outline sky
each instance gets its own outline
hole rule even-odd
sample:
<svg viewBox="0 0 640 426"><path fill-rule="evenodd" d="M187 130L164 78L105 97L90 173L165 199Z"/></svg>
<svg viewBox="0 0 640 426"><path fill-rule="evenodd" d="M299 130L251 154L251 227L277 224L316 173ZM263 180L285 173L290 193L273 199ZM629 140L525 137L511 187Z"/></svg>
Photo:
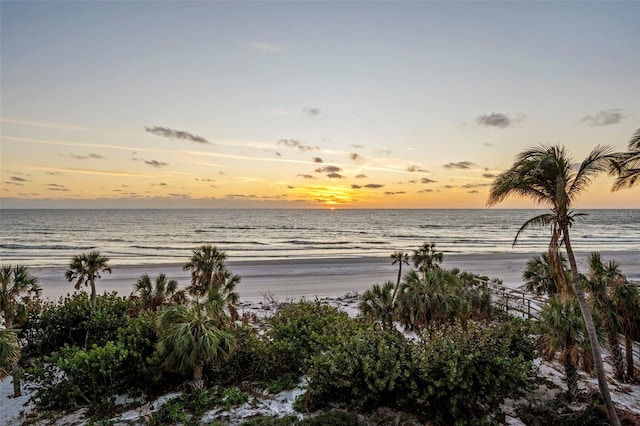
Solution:
<svg viewBox="0 0 640 426"><path fill-rule="evenodd" d="M600 143L622 152L640 122L640 2L428 2L274 2L129 2L1 1L0 6L0 208L485 208L491 182L526 148L541 144L563 144L578 162ZM575 203L577 208L640 208L640 188L610 193L612 177L597 178ZM509 199L496 208L534 208L529 200Z"/></svg>

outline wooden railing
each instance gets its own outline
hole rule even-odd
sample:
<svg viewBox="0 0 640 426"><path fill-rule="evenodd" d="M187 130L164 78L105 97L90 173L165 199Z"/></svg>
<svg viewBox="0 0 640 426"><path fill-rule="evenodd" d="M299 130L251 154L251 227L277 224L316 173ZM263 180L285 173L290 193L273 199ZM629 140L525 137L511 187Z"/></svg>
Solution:
<svg viewBox="0 0 640 426"><path fill-rule="evenodd" d="M534 320L538 320L540 312L547 302L546 297L535 296L530 293L515 289L510 288L498 283L476 278L476 281L487 286L492 295L492 303L495 307L504 311L508 314L516 317ZM633 347L633 356L636 363L640 361L640 342L635 341ZM624 354L624 335L619 335L621 346Z"/></svg>

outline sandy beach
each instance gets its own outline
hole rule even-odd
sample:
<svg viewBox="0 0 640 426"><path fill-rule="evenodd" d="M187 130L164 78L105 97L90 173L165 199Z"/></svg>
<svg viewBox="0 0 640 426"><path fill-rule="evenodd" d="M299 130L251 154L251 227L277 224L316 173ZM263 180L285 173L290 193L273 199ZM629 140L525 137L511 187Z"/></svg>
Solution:
<svg viewBox="0 0 640 426"><path fill-rule="evenodd" d="M389 257L350 257L344 258L289 259L244 261L228 260L227 265L232 272L241 276L241 283L237 287L242 300L249 302L261 301L267 293L280 300L321 297L338 297L350 292L362 292L375 284L390 280L395 281L397 276L397 265L392 265ZM522 274L527 262L535 253L498 253L494 254L445 254L442 268L455 268L503 280L505 285L514 288L522 285ZM133 285L141 275L147 273L153 278L163 272L171 279L177 280L182 287L189 283L189 273L182 270L182 263L169 264L135 265L112 265L112 274L104 274L97 284L97 292L115 291L122 295L130 295ZM51 267L30 268L31 273L40 278L44 298L54 300L73 291L73 285L64 279L65 265ZM629 279L640 281L640 253L633 251L601 252L605 260L616 260ZM576 253L580 272L586 272L585 260L589 253ZM405 266L402 273L411 269Z"/></svg>

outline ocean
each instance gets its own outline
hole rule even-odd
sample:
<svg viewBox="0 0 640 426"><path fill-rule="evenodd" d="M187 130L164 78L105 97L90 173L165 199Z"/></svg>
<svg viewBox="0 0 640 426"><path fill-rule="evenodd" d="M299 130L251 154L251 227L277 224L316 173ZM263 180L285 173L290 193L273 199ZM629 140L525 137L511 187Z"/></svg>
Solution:
<svg viewBox="0 0 640 426"><path fill-rule="evenodd" d="M0 210L0 263L5 264L21 264L37 267L66 266L73 256L94 249L111 258L111 265L143 265L186 262L194 248L204 244L214 244L227 253L229 260L263 260L287 258L328 258L388 256L396 250L411 251L425 242L434 242L443 253L538 253L545 250L549 239L549 229L533 229L524 233L516 246L512 247L513 238L522 224L545 210L515 210L493 209L458 210L130 210ZM588 215L573 225L570 235L576 252L604 251L640 251L640 209L626 210L582 210Z"/></svg>

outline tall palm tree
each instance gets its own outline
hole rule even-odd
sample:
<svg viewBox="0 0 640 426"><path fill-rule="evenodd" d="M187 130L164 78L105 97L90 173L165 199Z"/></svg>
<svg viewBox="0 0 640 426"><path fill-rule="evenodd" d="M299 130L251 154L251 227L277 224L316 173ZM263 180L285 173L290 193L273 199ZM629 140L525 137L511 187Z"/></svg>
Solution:
<svg viewBox="0 0 640 426"><path fill-rule="evenodd" d="M378 284L373 285L370 289L366 290L361 297L359 307L361 315L368 321L374 323L379 322L384 330L389 330L393 328L394 303L395 287L392 281L387 281L381 286Z"/></svg>
<svg viewBox="0 0 640 426"><path fill-rule="evenodd" d="M106 272L111 273L111 268L108 264L110 259L106 256L100 254L100 252L96 250L74 256L71 261L65 274L66 279L70 282L76 280L75 289L78 290L83 285L91 287L91 306L95 309L96 299L96 295L95 280L101 278L101 273Z"/></svg>
<svg viewBox="0 0 640 426"><path fill-rule="evenodd" d="M628 151L612 155L612 160L610 164L610 174L616 175L617 177L613 184L612 191L617 191L623 189L630 188L636 185L640 182L640 128L635 131L628 144Z"/></svg>
<svg viewBox="0 0 640 426"><path fill-rule="evenodd" d="M26 266L22 265L3 265L0 269L0 309L1 319L7 329L11 329L15 323L21 323L26 320L30 304L40 296L42 290L38 283L38 278L30 274ZM17 362L12 365L14 392L16 397L21 395L20 380L20 370Z"/></svg>
<svg viewBox="0 0 640 426"><path fill-rule="evenodd" d="M567 396L569 401L574 401L578 393L578 370L581 365L588 371L592 365L592 360L586 335L586 331L579 304L575 298L559 297L552 297L540 312L539 320L536 324L539 335L537 342L542 356L548 360L553 360L558 353L559 362L565 369L565 377L567 384Z"/></svg>
<svg viewBox="0 0 640 426"><path fill-rule="evenodd" d="M12 374L13 367L17 364L20 357L20 350L15 329L9 328L2 328L0 331L0 381Z"/></svg>
<svg viewBox="0 0 640 426"><path fill-rule="evenodd" d="M606 406L609 421L615 426L620 425L610 394L602 359L593 317L580 282L580 277L570 239L569 228L580 214L572 212L571 207L576 198L588 185L595 176L608 170L610 148L598 145L577 168L563 146L554 145L550 146L541 145L526 150L518 155L513 165L494 180L489 194L488 205L495 205L510 196L528 198L541 205L550 207L550 212L530 219L521 227L516 236L525 229L533 225L551 226L552 232L550 247L550 260L555 258L556 272L554 276L558 285L564 274L558 271L559 241L564 244L571 271L571 283L585 321L597 375L600 393Z"/></svg>
<svg viewBox="0 0 640 426"><path fill-rule="evenodd" d="M544 253L534 257L528 261L523 274L523 278L527 291L532 292L538 295L554 295L558 293L558 289L553 274L549 259L548 253ZM561 265L567 276L571 273L567 268L567 260L565 256L561 254L560 259Z"/></svg>
<svg viewBox="0 0 640 426"><path fill-rule="evenodd" d="M216 246L208 245L204 245L199 248L193 250L191 259L183 266L183 270L191 270L191 284L187 288L189 294L200 297L205 296L213 285L220 286L221 276L224 276L226 255L224 252L218 250Z"/></svg>
<svg viewBox="0 0 640 426"><path fill-rule="evenodd" d="M438 262L440 264L443 260L443 253L436 251L435 243L425 243L414 251L412 258L415 267L422 272L424 277L426 277L427 272L432 269L439 268Z"/></svg>
<svg viewBox="0 0 640 426"><path fill-rule="evenodd" d="M178 305L169 307L162 311L159 320L159 326L161 333L159 344L160 353L164 356L164 366L174 371L183 372L192 371L193 375L192 387L197 390L204 388L203 371L204 367L208 362L218 366L228 359L235 348L236 342L234 336L224 329L229 319L224 313L222 304L213 302L199 303L194 299L190 305Z"/></svg>
<svg viewBox="0 0 640 426"><path fill-rule="evenodd" d="M137 293L141 303L144 309L156 311L161 306L171 303L179 303L185 300L185 294L184 290L177 291L178 284L176 280L167 280L166 274L159 274L153 283L148 274L143 274L134 285L134 292Z"/></svg>
<svg viewBox="0 0 640 426"><path fill-rule="evenodd" d="M592 252L588 259L589 272L587 281L585 279L585 287L591 294L591 302L602 318L608 345L611 351L614 362L615 377L620 380L624 380L625 371L623 355L620 346L618 336L621 330L621 326L618 315L616 312L614 302L610 296L612 287L626 283L626 279L620 271L619 264L613 260L605 264L599 252Z"/></svg>
<svg viewBox="0 0 640 426"><path fill-rule="evenodd" d="M627 284L615 286L612 291L612 296L614 308L618 315L622 332L625 337L626 372L628 380L632 381L635 380L633 350L634 339L640 338L640 290L633 283L625 283Z"/></svg>
<svg viewBox="0 0 640 426"><path fill-rule="evenodd" d="M399 266L396 285L394 289L392 300L395 300L396 296L400 283L402 275L402 264L409 265L409 255L402 251L397 251L390 255L392 261L392 265L398 264Z"/></svg>

